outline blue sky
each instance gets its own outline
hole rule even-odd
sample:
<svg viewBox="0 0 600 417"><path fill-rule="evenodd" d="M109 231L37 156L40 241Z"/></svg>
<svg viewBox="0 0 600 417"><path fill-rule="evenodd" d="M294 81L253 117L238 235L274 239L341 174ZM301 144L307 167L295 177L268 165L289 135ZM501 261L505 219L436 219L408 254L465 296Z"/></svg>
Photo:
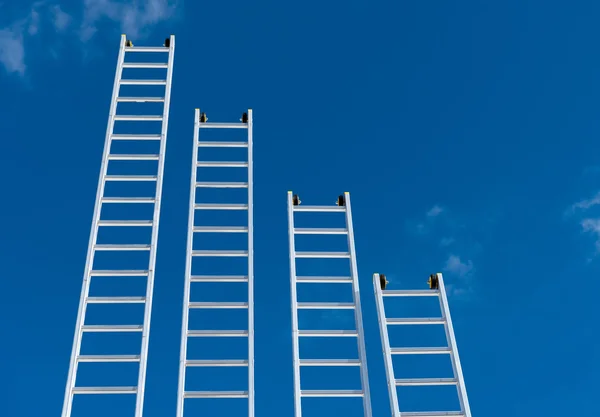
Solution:
<svg viewBox="0 0 600 417"><path fill-rule="evenodd" d="M430 272L442 271L451 290L450 303L473 416L595 416L596 375L600 372L600 344L594 306L599 285L600 217L600 181L598 104L600 63L597 46L600 5L590 0L568 5L554 1L465 1L458 4L409 1L349 1L336 6L310 0L293 5L282 2L174 2L147 0L128 7L115 0L17 2L0 1L0 108L3 151L0 155L1 206L0 353L0 416L31 417L60 414L83 272L120 34L127 33L137 44L156 45L172 32L177 38L146 396L145 417L175 415L192 135L193 108L202 106L212 120L236 120L243 109L253 107L255 144L256 416L293 415L286 190L298 191L306 204L332 203L341 191L351 191L374 416L390 416L371 280L372 272L386 272L394 288L422 288ZM305 417L317 417L341 410L330 405Z"/></svg>

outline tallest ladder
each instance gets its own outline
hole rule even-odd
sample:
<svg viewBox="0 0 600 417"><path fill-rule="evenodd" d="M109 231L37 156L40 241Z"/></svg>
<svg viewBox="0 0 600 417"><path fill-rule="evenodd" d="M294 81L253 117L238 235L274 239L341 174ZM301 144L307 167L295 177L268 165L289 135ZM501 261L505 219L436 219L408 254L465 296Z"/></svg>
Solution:
<svg viewBox="0 0 600 417"><path fill-rule="evenodd" d="M136 394L135 417L141 417L143 413L144 396L156 255L169 110L175 40L172 34L161 47L134 47L122 34L114 83L91 231L68 376L66 386L62 417L71 417L75 394ZM78 366L82 362L95 363L134 362L139 364L137 386L76 386ZM82 355L81 349L84 333L141 332L141 346L138 354ZM86 324L86 312L89 304L125 304L144 303L143 324L106 324L113 318L104 310L102 324ZM98 279L122 280L128 277L146 278L145 295L140 297L122 296L90 296L91 278ZM96 266L96 255L98 251L114 252L119 251L133 256L132 251L146 251L148 255L147 269L118 269L115 258L106 258L102 269ZM133 203L153 206L153 218L141 220L110 220L102 218L103 208L119 206L123 208ZM151 229L150 242L131 244L108 242L99 243L99 233L104 234L107 227L121 230L123 238L127 240L135 236L135 226ZM106 191L107 182L118 182L133 185L142 181L154 183L155 187L154 196L148 197L132 196L138 193L123 190L117 197ZM125 154L118 152L112 141L159 141L158 154ZM164 86L164 93L158 97L120 96L122 85L137 86ZM123 134L115 132L115 125L124 123L133 130L132 123L145 126L157 121L161 124L160 133L148 134ZM140 69L167 70L162 79L123 79L123 68L138 70L139 77L144 78ZM141 62L137 60L126 60L126 54L160 53L168 55L166 62ZM143 171L145 175L134 175L140 172L139 161L156 161L152 175L147 175L147 168ZM148 103L163 103L161 115L146 115ZM130 103L131 115L117 114L119 103ZM127 175L111 174L120 162L128 165ZM114 350L124 349L124 346L115 345Z"/></svg>

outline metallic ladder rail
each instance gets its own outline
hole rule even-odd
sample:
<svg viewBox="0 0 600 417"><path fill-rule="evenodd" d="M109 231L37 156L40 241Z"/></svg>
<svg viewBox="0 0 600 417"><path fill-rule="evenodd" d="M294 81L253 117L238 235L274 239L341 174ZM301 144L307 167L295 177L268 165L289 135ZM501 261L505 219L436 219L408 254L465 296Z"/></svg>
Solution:
<svg viewBox="0 0 600 417"><path fill-rule="evenodd" d="M381 288L386 278L377 273L373 277L376 303L385 364L390 404L393 417L442 417L446 416L471 417L471 413L451 318L442 274L437 272L437 289L423 290L386 290ZM456 385L461 411L405 412L400 410L397 391L397 386L439 386L442 385ZM425 355L449 354L451 359L454 378L425 378L395 379L392 361L392 355ZM391 348L389 338L387 325L444 325L448 347L425 347ZM441 318L386 318L383 297L430 297L432 296L438 297L441 311Z"/></svg>
<svg viewBox="0 0 600 417"><path fill-rule="evenodd" d="M192 169L190 188L190 199L183 313L179 371L178 395L176 417L184 417L184 399L211 398L248 398L248 417L254 417L254 318L253 285L254 274L253 259L253 221L252 110L247 110L247 120L240 123L209 123L201 120L201 112L197 108L195 112ZM191 367L233 367L246 367L248 374L248 391L186 391L186 368ZM248 341L248 359L189 360L187 352L188 337L231 338L245 337ZM237 330L189 330L189 313L190 309L243 309L248 311L248 328ZM246 282L248 286L247 302L194 302L190 300L191 284L197 282L227 283L234 282ZM246 275L192 275L192 260L196 257L246 257L248 262L248 271ZM248 250L193 250L193 239L195 234L205 235L207 233L246 233L248 240ZM216 226L194 226L194 215L196 210L205 210L234 211L246 210L248 215L248 227ZM247 189L248 195L247 204L202 203L196 203L196 191L203 188L238 188ZM247 162L207 162L198 160L198 149L206 147L244 147L248 149ZM248 173L247 182L197 182L197 171L198 167L207 168L229 168L233 169L246 168ZM200 131L204 128L247 129L247 142L224 142L218 141L200 142Z"/></svg>
<svg viewBox="0 0 600 417"><path fill-rule="evenodd" d="M362 397L364 417L372 417L370 393L360 298L358 275L349 192L344 193L343 198L344 202L343 206L309 206L295 205L295 197L290 190L288 194L288 227L290 258L290 265L293 353L295 417L302 417L302 398L311 397L330 397L335 398ZM304 366L356 366L360 367L361 390L301 390L300 368ZM301 359L299 349L299 337L352 337L357 338L359 359ZM356 330L300 330L298 323L298 309L350 309L354 310ZM297 295L297 284L303 283L341 283L352 284L353 294L353 303L331 302L298 302ZM308 276L296 276L296 262L297 258L325 258L329 259L346 258L350 260L350 274L346 277ZM348 252L296 252L295 247L295 236L301 234L323 235L328 234L347 235ZM294 212L337 212L345 214L346 227L342 229L332 228L295 228L294 223Z"/></svg>
<svg viewBox="0 0 600 417"><path fill-rule="evenodd" d="M151 316L157 241L158 237L162 183L166 146L175 42L173 34L169 37L170 47L144 48L126 46L126 37L122 34L115 76L95 205L81 293L62 413L62 417L71 417L74 394L136 394L135 417L142 417L143 411L149 335ZM152 65L166 70L166 77L159 83L165 86L165 94L157 101L164 102L162 116L127 116L117 115L117 104L123 101L142 102L146 100L133 97L123 98L119 96L121 85L132 84L131 80L122 79L123 68L139 68L125 62L125 54L142 50L164 52L168 54L167 63ZM78 364L85 362L103 363L112 362L139 362L138 382L136 387L76 387ZM142 332L140 355L80 355L83 332ZM140 325L85 325L87 305L93 303L144 303L144 322ZM145 277L147 282L145 297L89 297L91 277L125 277ZM95 254L97 250L149 250L149 264L147 270L93 270ZM146 226L152 228L151 241L149 245L123 245L97 244L98 229L105 226ZM102 205L113 203L154 203L153 221L109 221L100 219ZM104 197L106 182L111 180L133 181L138 180L153 180L156 184L156 192L154 198L124 197ZM107 175L109 160L138 160L140 159L158 160L157 174L153 176L121 176ZM158 155L119 155L111 154L112 140L160 140L160 150ZM115 122L147 121L154 120L161 122L161 133L156 135L114 135Z"/></svg>

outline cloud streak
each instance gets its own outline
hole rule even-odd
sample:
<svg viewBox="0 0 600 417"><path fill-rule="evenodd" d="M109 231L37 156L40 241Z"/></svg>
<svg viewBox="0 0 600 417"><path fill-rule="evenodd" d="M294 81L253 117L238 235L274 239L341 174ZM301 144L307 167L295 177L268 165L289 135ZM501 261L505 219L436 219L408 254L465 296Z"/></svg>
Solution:
<svg viewBox="0 0 600 417"><path fill-rule="evenodd" d="M470 260L465 261L467 262L462 261L460 257L456 255L451 254L446 261L444 268L444 271L454 274L463 279L473 273L474 269L473 262Z"/></svg>

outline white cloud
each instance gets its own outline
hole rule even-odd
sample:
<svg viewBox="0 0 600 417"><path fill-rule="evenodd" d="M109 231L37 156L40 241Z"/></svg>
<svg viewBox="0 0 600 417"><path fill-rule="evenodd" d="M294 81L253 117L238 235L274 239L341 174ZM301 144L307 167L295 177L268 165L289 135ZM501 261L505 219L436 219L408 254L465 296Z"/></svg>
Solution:
<svg viewBox="0 0 600 417"><path fill-rule="evenodd" d="M434 205L427 213L427 217L435 217L442 213L444 211L443 208L438 205Z"/></svg>
<svg viewBox="0 0 600 417"><path fill-rule="evenodd" d="M581 210L586 210L592 207L600 204L600 192L593 197L592 198L583 200L576 203L571 206L571 211L574 211L578 209Z"/></svg>
<svg viewBox="0 0 600 417"><path fill-rule="evenodd" d="M59 5L54 5L51 9L53 25L58 32L63 32L67 28L70 23L72 19L70 15L66 13L61 9Z"/></svg>
<svg viewBox="0 0 600 417"><path fill-rule="evenodd" d="M445 237L440 240L440 245L446 247L444 246L448 246L455 242L455 239L451 237Z"/></svg>
<svg viewBox="0 0 600 417"><path fill-rule="evenodd" d="M12 29L0 29L0 62L4 67L8 73L17 73L23 75L26 68L24 60L24 50L23 37L22 33L18 28Z"/></svg>
<svg viewBox="0 0 600 417"><path fill-rule="evenodd" d="M465 262L462 261L459 256L454 255L450 255L448 258L444 267L444 271L446 271L456 275L462 278L468 276L474 269L472 261L468 260Z"/></svg>
<svg viewBox="0 0 600 417"><path fill-rule="evenodd" d="M596 218L597 219L587 218L581 221L581 226L584 232L586 232L595 235L596 239L596 243L595 241L597 251L600 252L600 219Z"/></svg>

